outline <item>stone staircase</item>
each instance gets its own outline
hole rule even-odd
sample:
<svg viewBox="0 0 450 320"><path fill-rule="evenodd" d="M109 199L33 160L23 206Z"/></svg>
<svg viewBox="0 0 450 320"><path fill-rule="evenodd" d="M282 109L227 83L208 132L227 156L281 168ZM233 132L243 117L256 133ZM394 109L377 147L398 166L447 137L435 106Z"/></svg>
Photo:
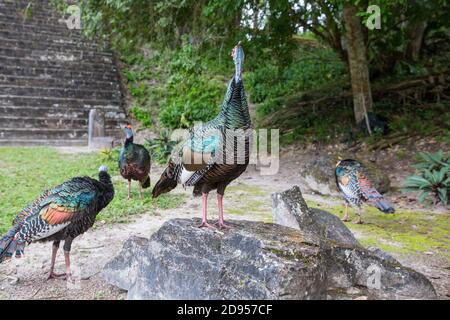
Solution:
<svg viewBox="0 0 450 320"><path fill-rule="evenodd" d="M90 109L98 109L106 115L106 135L121 138L121 127L125 120L125 111L123 107L119 76L112 51L98 42L82 38L80 30L70 30L62 19L62 14L52 8L49 0L0 0L0 145L87 145L88 137L88 118ZM31 3L30 15L25 15L26 7Z"/></svg>

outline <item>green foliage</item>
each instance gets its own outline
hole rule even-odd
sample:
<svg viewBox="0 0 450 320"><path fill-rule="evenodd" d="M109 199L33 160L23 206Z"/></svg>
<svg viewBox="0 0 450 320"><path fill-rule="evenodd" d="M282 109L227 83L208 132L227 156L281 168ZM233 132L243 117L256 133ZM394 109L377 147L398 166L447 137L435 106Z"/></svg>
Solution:
<svg viewBox="0 0 450 320"><path fill-rule="evenodd" d="M296 53L299 58L293 60L293 62L281 70L274 64L267 63L253 72L249 72L246 79L249 87L251 101L259 104L257 111L259 116L266 116L279 109L284 105L284 97L289 96L314 89L338 80L346 79L346 70L344 65L332 50L321 47L316 45L310 46L300 46Z"/></svg>
<svg viewBox="0 0 450 320"><path fill-rule="evenodd" d="M350 131L353 125L351 99L325 104L320 100L349 90L346 46L343 46L346 31L342 19L342 11L345 3L357 6L362 23L370 16L366 12L367 3L359 1L322 1L317 3L282 0L217 0L205 1L183 0L162 1L128 0L88 0L82 2L83 28L87 34L101 36L111 41L120 52L126 67L123 73L133 100L131 113L146 126L157 125L169 128L190 127L196 121L208 121L216 114L225 90L225 83L232 73L233 65L228 52L239 39L243 42L246 54L244 78L251 102L256 103L257 120L275 125L282 129L283 141L333 141L337 135ZM373 87L378 83L397 82L411 76L423 76L442 72L449 67L450 40L448 10L443 9L447 4L442 1L395 1L377 0L371 3L381 7L381 30L363 29ZM439 108L432 105L429 109L407 101L401 105L390 96L375 102L375 112L389 117L391 131L427 133L442 125L449 117L448 112L441 117L435 117ZM420 27L425 23L426 27L419 50L415 53L413 49L414 40L420 39ZM290 118L271 122L278 112L288 114ZM383 137L377 134L369 138L374 142Z"/></svg>
<svg viewBox="0 0 450 320"><path fill-rule="evenodd" d="M142 108L137 106L133 106L130 110L132 115L138 120L140 121L141 127L142 128L151 128L153 124L152 122L150 113Z"/></svg>
<svg viewBox="0 0 450 320"><path fill-rule="evenodd" d="M180 51L175 51L168 66L169 75L165 85L165 89L166 93L165 98L161 101L159 118L162 125L172 129L192 126L195 121L208 121L217 114L220 101L224 94L225 86L222 80L207 72L207 67L203 61L196 48L186 42Z"/></svg>
<svg viewBox="0 0 450 320"><path fill-rule="evenodd" d="M171 140L171 134L169 130L162 130L159 138L151 139L146 139L145 144L146 148L150 151L152 160L158 164L166 164L168 161L170 156L173 149L176 145L178 141Z"/></svg>
<svg viewBox="0 0 450 320"><path fill-rule="evenodd" d="M448 156L444 155L443 151L439 150L437 153L433 154L422 152L418 153L416 164L412 166L416 169L416 174L407 177L404 183L403 188L403 192L420 191L419 201L422 203L431 203L433 200L434 204L439 202L447 206L450 189L450 162Z"/></svg>
<svg viewBox="0 0 450 320"><path fill-rule="evenodd" d="M32 18L33 14L33 4L32 2L28 2L28 3L23 12L24 20L27 19L28 19Z"/></svg>
<svg viewBox="0 0 450 320"><path fill-rule="evenodd" d="M116 165L118 161L120 152L120 148L118 147L114 148L104 149L99 152L99 154L102 160L102 162L107 162L105 163Z"/></svg>

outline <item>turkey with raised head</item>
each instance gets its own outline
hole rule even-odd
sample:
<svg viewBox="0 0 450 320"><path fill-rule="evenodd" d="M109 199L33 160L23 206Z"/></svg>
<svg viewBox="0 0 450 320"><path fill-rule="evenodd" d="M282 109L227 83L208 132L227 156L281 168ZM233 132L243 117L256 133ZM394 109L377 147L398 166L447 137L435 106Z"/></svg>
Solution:
<svg viewBox="0 0 450 320"><path fill-rule="evenodd" d="M126 139L119 155L119 167L121 176L128 181L128 199L131 199L131 180L135 180L139 182L139 197L142 198L142 188L146 188L150 187L150 176L149 176L151 164L151 160L150 155L146 148L140 144L136 144L133 142L134 136L131 125L127 124L125 128Z"/></svg>
<svg viewBox="0 0 450 320"><path fill-rule="evenodd" d="M0 263L10 258L14 255L19 258L23 253L25 245L35 241L53 241L53 245L49 278L54 278L64 276L69 280L71 275L70 266L70 251L73 240L93 226L98 213L110 203L114 196L114 189L106 166L100 166L99 171L99 180L88 177L76 177L46 191L20 212L14 220L11 228L0 240ZM64 252L66 268L66 273L61 275L54 274L54 267L59 244L64 239Z"/></svg>
<svg viewBox="0 0 450 320"><path fill-rule="evenodd" d="M152 192L154 198L175 188L179 182L184 186L194 186L193 195L198 196L203 195L203 207L201 227L215 228L207 220L207 198L210 191L217 189L219 213L219 217L216 224L220 229L229 227L224 223L223 210L223 198L226 187L246 170L249 162L251 139L251 122L242 79L242 68L244 57L243 47L239 44L232 50L232 55L235 65L235 74L229 83L227 91L219 113L214 119L198 127L194 127L189 136L172 155L167 167L156 184Z"/></svg>
<svg viewBox="0 0 450 320"><path fill-rule="evenodd" d="M345 200L345 213L342 221L349 221L348 210L348 206L351 205L357 209L356 213L358 216L357 224L362 223L361 214L361 207L364 202L376 208L385 213L394 213L395 211L391 204L377 191L369 177L370 176L368 171L362 164L355 160L349 159L337 161L335 171L336 183Z"/></svg>

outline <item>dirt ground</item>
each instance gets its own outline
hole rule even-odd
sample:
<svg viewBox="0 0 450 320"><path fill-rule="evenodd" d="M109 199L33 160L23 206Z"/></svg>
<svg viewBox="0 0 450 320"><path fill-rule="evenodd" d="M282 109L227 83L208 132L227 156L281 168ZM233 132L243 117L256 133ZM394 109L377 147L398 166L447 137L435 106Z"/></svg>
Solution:
<svg viewBox="0 0 450 320"><path fill-rule="evenodd" d="M22 259L14 259L0 266L0 299L126 299L126 292L109 285L101 277L102 267L121 250L124 241L131 236L139 236L148 237L157 230L165 221L175 218L201 217L201 200L190 195L192 190L179 187L172 192L187 194L186 202L176 209L158 210L153 214L145 214L134 216L132 222L125 224L107 224L98 220L95 227L76 239L72 247L72 264L75 282L71 284L61 280L47 280L51 251L51 243L33 243L26 248L25 255ZM225 211L225 218L271 222L271 214L270 193L285 190L296 184L303 188L299 179L298 168L301 162L307 161L312 157L316 156L319 151L313 147L302 149L290 148L282 151L279 172L273 176L262 176L253 166L228 188L224 201ZM435 286L440 299L450 299L450 261L434 255L420 254L409 255L390 253L403 264L425 274ZM401 181L408 174L406 169L415 150L406 151L412 153L399 160L395 149L388 152L379 152L377 162L388 167L395 159L396 167L389 173L394 189L399 186ZM390 199L400 207L418 210L424 209L411 197L407 197L399 192L393 192ZM319 202L324 201L340 205L341 199L327 198L305 193L305 198ZM209 217L215 220L217 212L215 196L210 194ZM64 259L61 251L56 264L57 272L64 272ZM155 166L152 170L152 181L156 181L163 168ZM431 150L435 147L428 141L426 147ZM78 152L81 150L70 150L64 149L63 152ZM441 212L447 209L441 207L433 210ZM357 238L364 237L364 234L356 233ZM145 194L150 197L150 190ZM319 152L328 152L326 149Z"/></svg>

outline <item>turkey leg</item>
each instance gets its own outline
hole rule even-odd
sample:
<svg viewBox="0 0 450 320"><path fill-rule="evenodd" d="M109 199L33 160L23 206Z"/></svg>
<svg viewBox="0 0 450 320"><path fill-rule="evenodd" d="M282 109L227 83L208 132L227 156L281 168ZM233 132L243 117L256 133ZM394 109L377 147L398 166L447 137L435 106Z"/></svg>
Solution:
<svg viewBox="0 0 450 320"><path fill-rule="evenodd" d="M218 224L219 229L227 229L232 228L224 223L223 206L223 195L222 195L218 193L217 197L218 197L219 218L219 219L216 224L217 226Z"/></svg>
<svg viewBox="0 0 450 320"><path fill-rule="evenodd" d="M202 223L197 227L201 228L205 227L215 229L215 227L209 224L208 225L207 218L207 203L208 193L203 193L203 206L202 219Z"/></svg>
<svg viewBox="0 0 450 320"><path fill-rule="evenodd" d="M131 180L128 180L128 200L132 199L131 198Z"/></svg>
<svg viewBox="0 0 450 320"><path fill-rule="evenodd" d="M54 241L52 247L52 255L51 260L50 273L47 279L55 279L63 277L66 274L58 274L54 273L54 268L56 260L56 258L60 243L60 241Z"/></svg>
<svg viewBox="0 0 450 320"><path fill-rule="evenodd" d="M344 218L343 216L342 221L347 222L349 221L348 208L348 204L346 201L345 205Z"/></svg>

